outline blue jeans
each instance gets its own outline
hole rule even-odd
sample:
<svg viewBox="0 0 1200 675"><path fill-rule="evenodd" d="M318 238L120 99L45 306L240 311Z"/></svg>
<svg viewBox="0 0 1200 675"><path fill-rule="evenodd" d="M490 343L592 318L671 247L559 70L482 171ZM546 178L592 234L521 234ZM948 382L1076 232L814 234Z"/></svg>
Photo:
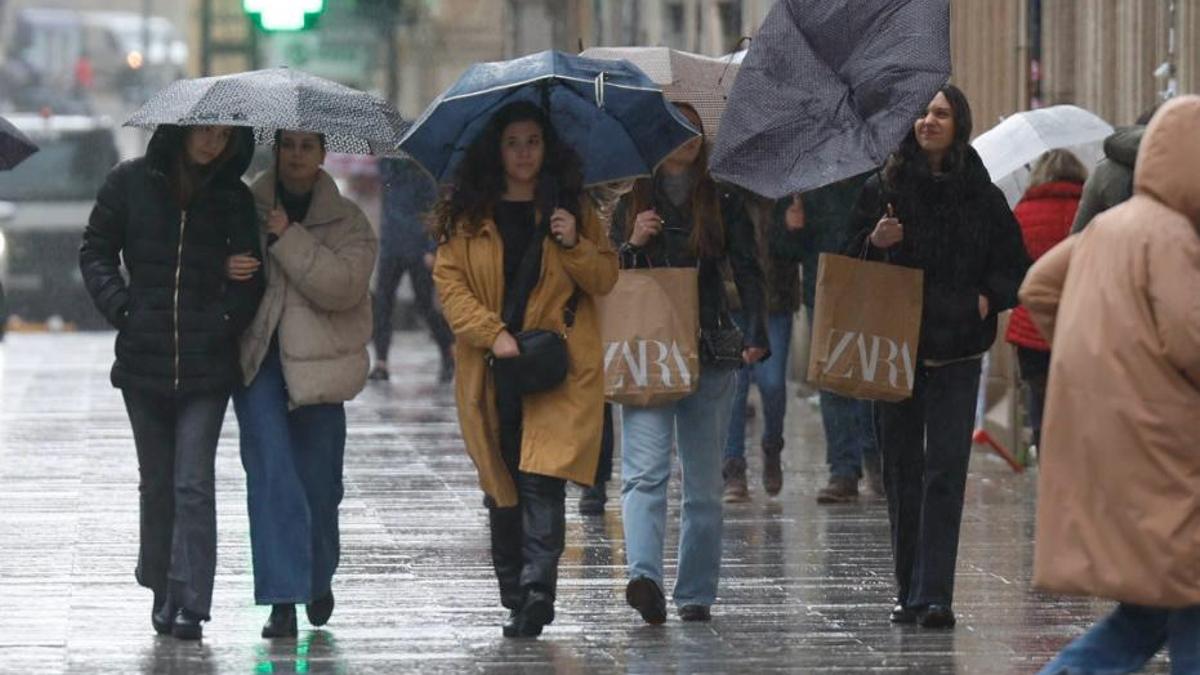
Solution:
<svg viewBox="0 0 1200 675"><path fill-rule="evenodd" d="M256 604L307 603L327 595L340 555L338 508L343 495L342 469L346 435L345 411L342 404L309 405L288 411L288 394L277 347L272 346L252 384L234 393L234 406L240 429L241 458L247 476L247 492Z"/></svg>
<svg viewBox="0 0 1200 675"><path fill-rule="evenodd" d="M846 397L822 390L819 394L822 419L826 442L826 455L831 477L844 477L856 480L861 477L864 459L877 457L879 451L875 435L871 402Z"/></svg>
<svg viewBox="0 0 1200 675"><path fill-rule="evenodd" d="M1086 633L1072 642L1041 671L1041 675L1115 675L1138 671L1166 645L1169 650L1172 674L1177 675L1194 675L1200 672L1200 606L1173 610L1149 608L1120 603L1115 611L1100 621Z"/></svg>
<svg viewBox="0 0 1200 675"><path fill-rule="evenodd" d="M787 371L793 323L792 313L771 313L768 318L768 335L771 352L770 358L738 371L727 440L724 452L724 459L745 457L745 412L751 379L757 384L761 395L764 416L763 445L782 448L784 423L787 401ZM741 313L734 313L733 318L736 324L745 331L746 317Z"/></svg>
<svg viewBox="0 0 1200 675"><path fill-rule="evenodd" d="M735 379L734 371L710 369L702 372L696 393L666 406L647 408L623 406L622 443L622 508L629 578L648 577L663 588L663 554L666 526L668 485L671 472L671 447L677 444L682 473L682 499L678 573L673 595L676 606L695 605L710 606L715 601L721 560L722 506L721 440L726 437Z"/></svg>

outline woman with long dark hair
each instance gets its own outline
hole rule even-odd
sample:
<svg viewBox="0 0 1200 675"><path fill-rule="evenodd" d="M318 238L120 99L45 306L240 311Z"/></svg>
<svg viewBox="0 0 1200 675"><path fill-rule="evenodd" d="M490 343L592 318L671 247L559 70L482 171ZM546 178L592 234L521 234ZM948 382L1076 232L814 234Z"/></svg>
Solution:
<svg viewBox="0 0 1200 675"><path fill-rule="evenodd" d="M140 546L136 576L140 584L153 590L152 624L156 632L182 639L201 639L203 621L209 620L216 561L214 458L230 393L238 379L237 337L254 315L262 290L262 275L252 272L242 281L226 281L223 262L231 253L259 257L253 198L241 178L253 154L253 136L249 128L161 125L150 140L145 156L118 164L108 175L89 219L80 252L80 265L85 284L97 307L118 331L111 383L122 390L138 454L140 505ZM129 281L120 273L123 260Z"/></svg>
<svg viewBox="0 0 1200 675"><path fill-rule="evenodd" d="M673 596L682 621L708 621L717 590L721 553L722 519L722 457L735 387L735 371L740 365L757 363L768 355L764 277L759 263L755 231L741 196L717 185L709 174L703 134L677 149L659 166L652 178L639 180L614 213L612 234L618 240L622 268L698 267L701 335L701 373L696 391L679 401L656 407L622 406L622 502L629 580L625 598L647 623L660 624L666 621L666 603L663 589L663 555L672 446L677 444L683 479L678 573ZM740 335L727 311L721 267L727 260L737 284L747 331ZM700 117L690 105L675 103L696 128L703 129Z"/></svg>
<svg viewBox="0 0 1200 675"><path fill-rule="evenodd" d="M858 233L848 252L924 271L924 299L913 396L899 403L875 403L875 421L883 462L883 474L888 502L898 595L890 621L947 629L955 624L952 606L956 558L982 359L996 338L998 313L1017 305L1017 291L1029 264L1018 226L1001 191L992 184L983 163L969 143L972 124L969 103L959 88L948 84L941 89L885 166L881 178L873 177L863 189L852 225Z"/></svg>
<svg viewBox="0 0 1200 675"><path fill-rule="evenodd" d="M511 611L502 633L508 637L534 637L553 621L558 562L565 543L565 479L590 486L596 476L603 416L603 362L593 296L606 294L616 282L617 262L598 219L581 195L579 159L560 139L542 109L521 101L498 110L466 154L455 177L453 193L437 206L434 227L439 244L433 273L445 316L455 334L456 394L460 423L466 447L476 466L488 506L492 556L503 606ZM536 328L565 335L569 366L565 381L550 390L524 395L501 370L499 361L520 355L515 335ZM538 283L530 289L521 271L531 252ZM505 305L523 302L526 310L505 321ZM506 297L526 288L525 298Z"/></svg>

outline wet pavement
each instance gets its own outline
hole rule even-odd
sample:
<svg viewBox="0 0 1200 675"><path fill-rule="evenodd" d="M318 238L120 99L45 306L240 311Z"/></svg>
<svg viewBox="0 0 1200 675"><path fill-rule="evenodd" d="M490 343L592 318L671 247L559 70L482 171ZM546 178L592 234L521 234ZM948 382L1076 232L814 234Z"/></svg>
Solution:
<svg viewBox="0 0 1200 675"><path fill-rule="evenodd" d="M818 506L813 498L826 479L818 412L802 399L791 399L784 494L768 500L758 484L759 458L750 452L753 502L726 508L723 578L713 623L646 626L624 603L623 548L617 485L611 485L606 516L584 519L574 511L576 490L569 491L567 549L562 564L557 619L538 640L505 640L498 629L504 617L490 567L485 510L458 433L451 391L436 384L436 351L420 333L398 334L391 383L374 383L348 408L349 430L342 523L342 563L334 585L338 607L325 630L310 630L301 615L300 639L267 641L257 636L267 611L253 605L244 486L232 409L222 435L217 468L219 547L213 619L198 645L155 636L149 624L150 593L133 582L137 531L137 470L131 435L119 394L108 385L113 335L9 335L0 350L0 672L300 673L304 672L635 673L797 672L1034 673L1054 652L1108 609L1107 603L1046 597L1029 589L1036 472L1016 476L999 460L977 450L968 487L956 595L959 624L953 632L891 626L887 620L892 588L885 502L870 496L853 505ZM667 552L674 550L677 528L671 526ZM1161 656L1149 672L1168 671Z"/></svg>

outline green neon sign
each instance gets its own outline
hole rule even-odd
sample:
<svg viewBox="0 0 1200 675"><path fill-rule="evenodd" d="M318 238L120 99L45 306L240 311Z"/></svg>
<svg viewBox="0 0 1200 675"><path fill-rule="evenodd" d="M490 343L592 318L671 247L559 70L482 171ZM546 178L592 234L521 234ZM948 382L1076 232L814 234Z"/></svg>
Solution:
<svg viewBox="0 0 1200 675"><path fill-rule="evenodd" d="M243 9L252 19L257 26L265 31L300 31L312 28L316 21L325 8L325 0L243 0Z"/></svg>

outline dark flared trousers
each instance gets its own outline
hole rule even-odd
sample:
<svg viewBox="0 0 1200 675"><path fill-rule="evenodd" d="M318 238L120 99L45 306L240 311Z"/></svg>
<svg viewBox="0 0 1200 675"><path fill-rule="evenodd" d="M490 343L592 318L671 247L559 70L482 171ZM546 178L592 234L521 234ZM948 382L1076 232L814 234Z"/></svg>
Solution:
<svg viewBox="0 0 1200 675"><path fill-rule="evenodd" d="M932 604L951 606L953 598L954 578L966 480L972 444L975 405L980 378L981 360L974 359L937 367L919 366L912 397L899 403L875 403L875 420L883 464L883 476L887 497L899 603L915 609Z"/></svg>
<svg viewBox="0 0 1200 675"><path fill-rule="evenodd" d="M377 360L387 362L393 331L392 317L396 291L403 277L407 273L413 286L415 306L427 325L431 335L444 357L448 355L454 340L453 334L445 320L434 304L432 277L421 256L409 257L380 255L373 306L374 328L374 343Z"/></svg>
<svg viewBox="0 0 1200 675"><path fill-rule="evenodd" d="M123 395L134 436L139 466L140 545L136 576L139 583L159 594L170 593L175 605L207 619L211 608L216 558L216 524L214 462L220 432L229 398L228 393L169 396L125 388Z"/></svg>
<svg viewBox="0 0 1200 675"><path fill-rule="evenodd" d="M565 539L565 480L557 478L519 471L522 425L521 399L497 380L497 402L500 419L500 436L502 456L518 490L518 505L510 508L496 508L488 499L492 558L499 584L502 606L511 609L519 609L523 602L525 590L534 588L556 595L558 563L564 549Z"/></svg>

